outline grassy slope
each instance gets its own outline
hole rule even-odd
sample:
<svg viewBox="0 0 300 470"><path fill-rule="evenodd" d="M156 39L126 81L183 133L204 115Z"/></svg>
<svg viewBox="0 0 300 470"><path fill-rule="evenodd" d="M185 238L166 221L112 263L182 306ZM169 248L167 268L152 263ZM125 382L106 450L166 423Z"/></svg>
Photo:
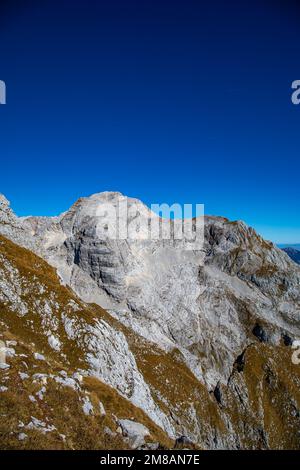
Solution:
<svg viewBox="0 0 300 470"><path fill-rule="evenodd" d="M0 255L17 269L26 280L29 287L27 292L24 296L32 308L25 317L18 317L8 309L5 304L0 302L0 340L12 341L16 354L7 360L10 366L9 370L0 370L1 386L5 386L8 390L0 392L0 449L28 448L35 449L41 448L60 449L123 449L128 447L125 439L117 432L118 426L115 416L119 419L132 419L145 425L152 433L148 441L158 442L165 447L172 447L173 443L159 427L152 422L144 412L119 395L115 390L93 377L84 378L80 391L67 386L62 386L49 376L59 377L62 369L70 378L77 368L85 369L86 365L82 359L82 355L75 342L71 342L61 330L60 335L64 337L64 344L65 361L50 347L45 336L40 333L40 318L35 312L34 286L37 279L47 288L43 294L45 298L55 292L61 308L65 308L71 299L82 305L82 310L75 313L92 323L94 316L102 314L101 308L83 305L69 289L60 285L55 270L40 258L0 236ZM22 423L26 426L31 420L32 416L56 427L56 431L43 433L35 429L29 430L22 427ZM86 416L82 407L86 392L94 405L95 415ZM43 387L43 381L32 378L33 374L48 374L46 392L41 400L36 394ZM33 357L35 352L44 353L46 361L37 360ZM107 416L100 416L99 407L99 399L104 406ZM27 439L21 441L17 438L22 431L28 435ZM111 436L103 431L106 426L116 435ZM22 379L18 372L29 374L28 378ZM35 396L36 402L30 402L29 395ZM3 260L0 267L4 268Z"/></svg>
<svg viewBox="0 0 300 470"><path fill-rule="evenodd" d="M16 351L18 355L10 359L11 368L7 371L0 371L3 385L8 385L8 391L0 393L0 447L5 448L126 448L126 443L118 433L112 437L104 433L105 425L115 432L118 426L114 417L132 419L146 425L151 431L151 440L169 448L174 445L164 432L149 419L142 411L120 396L116 391L94 378L85 378L81 392L58 385L52 378L48 380L44 399L33 403L27 397L42 388L39 382L33 383L32 379L21 380L17 372L42 373L57 375L63 368L70 376L78 367L86 369L80 350L62 332L66 360L62 362L57 353L50 348L46 339L39 331L39 321L34 310L35 293L29 287L38 278L47 288L43 295L48 296L54 291L62 308L66 308L71 298L83 307L76 314L92 323L94 318L102 318L116 329L124 332L139 368L150 387L154 398L167 415L172 415L179 434L184 434L186 429L198 432L198 444L204 449L225 438L238 436L240 448L299 448L300 366L293 365L291 359L291 348L283 347L277 348L256 342L245 351L245 366L240 372L234 367L227 386L220 387L222 398L221 403L199 382L185 365L178 351L166 354L125 327L98 306L84 304L78 300L72 291L60 285L54 269L32 253L17 246L0 236L0 255L11 262L28 281L27 302L31 302L32 310L23 318L14 316L5 306L0 304L0 338L17 340ZM17 435L24 430L18 427L19 422L28 423L31 416L54 423L58 431L42 434L35 430L26 430L27 440L19 441ZM82 410L82 398L86 392L97 409L97 400L103 402L107 416L86 416ZM47 361L36 361L33 356L34 351L44 352ZM32 321L33 329L24 319Z"/></svg>

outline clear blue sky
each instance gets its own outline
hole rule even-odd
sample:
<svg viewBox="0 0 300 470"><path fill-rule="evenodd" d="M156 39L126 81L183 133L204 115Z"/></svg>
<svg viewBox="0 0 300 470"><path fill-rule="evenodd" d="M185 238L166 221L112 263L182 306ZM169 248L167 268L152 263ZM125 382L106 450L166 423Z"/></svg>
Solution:
<svg viewBox="0 0 300 470"><path fill-rule="evenodd" d="M146 203L205 203L206 213L244 220L274 242L300 243L299 195L300 153L300 108L291 104L291 82L300 78L300 9L295 0L221 1L109 0L9 1L2 0L0 8L0 79L7 83L7 104L0 107L0 190L11 200L14 210L20 215L54 215L67 209L78 197L106 190L116 190L141 199Z"/></svg>

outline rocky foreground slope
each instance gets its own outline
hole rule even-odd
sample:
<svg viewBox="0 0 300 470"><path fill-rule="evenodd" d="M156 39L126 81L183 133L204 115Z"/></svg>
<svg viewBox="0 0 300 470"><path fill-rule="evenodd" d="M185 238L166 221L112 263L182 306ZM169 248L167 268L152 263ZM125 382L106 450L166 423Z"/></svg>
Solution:
<svg viewBox="0 0 300 470"><path fill-rule="evenodd" d="M113 240L99 236L99 207L109 202L115 205L122 196L118 193L103 193L78 200L67 212L56 218L16 218L4 196L0 200L0 231L5 237L1 238L0 278L1 340L13 341L8 360L9 368L0 371L5 384L1 384L1 431L3 446L58 446L76 448L81 446L71 430L75 421L80 432L87 433L87 448L134 446L120 426L120 420L129 420L147 427L150 442L172 447L177 436L185 435L201 448L300 448L300 366L292 362L292 341L300 337L300 268L285 254L241 222L231 222L223 218L205 217L205 244L202 251L186 251L183 243L172 240ZM67 394L64 401L68 410L60 413L52 396L57 394ZM147 208L134 199L129 199L129 205L138 205L137 222L147 215ZM44 430L32 418L39 420L45 424Z"/></svg>

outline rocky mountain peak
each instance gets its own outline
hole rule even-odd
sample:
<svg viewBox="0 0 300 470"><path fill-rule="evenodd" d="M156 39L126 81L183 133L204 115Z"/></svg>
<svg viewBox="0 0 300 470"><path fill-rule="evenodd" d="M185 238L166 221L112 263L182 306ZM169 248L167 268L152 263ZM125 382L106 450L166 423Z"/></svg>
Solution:
<svg viewBox="0 0 300 470"><path fill-rule="evenodd" d="M11 208L10 203L6 197L2 194L0 194L0 234L5 236L19 245L29 249L33 251L41 253L43 248L37 246L37 241L33 238L32 234L24 224L23 218L17 217Z"/></svg>
<svg viewBox="0 0 300 470"><path fill-rule="evenodd" d="M140 406L151 419L173 437L175 432L180 432L204 447L231 448L258 446L269 449L277 439L263 417L268 416L267 423L273 423L282 408L300 413L300 398L297 393L297 371L293 369L294 376L285 377L285 369L294 367L291 361L291 346L294 340L300 337L300 269L288 256L241 221L231 221L222 217L204 216L204 242L202 250L185 250L185 241L138 239L121 239L101 236L107 222L102 211L108 203L114 206L127 197L119 193L104 192L80 199L66 212L55 218L39 217L18 218L11 211L8 217L0 219L0 232L19 245L29 247L56 269L62 284L68 285L84 303L92 303L105 310L112 327L96 333L86 324L79 330L88 337L93 332L102 338L104 350L98 351L98 342L93 340L93 348L99 352L96 363L92 358L93 352L88 356L100 379L104 379L136 406ZM126 371L115 361L115 373L109 373L112 352L111 345L115 345L118 351L125 347L130 359L126 360ZM137 199L128 198L128 205L139 209L133 217L138 223L148 216L150 209ZM212 415L208 413L203 422L203 410L199 408L199 402L209 404ZM73 331L72 322L63 323L72 338L82 341ZM286 423L296 426L296 419L285 416ZM127 347L122 336L115 331L116 325L127 338ZM141 388L134 387L130 380L138 381ZM134 369L134 378L129 372L130 367ZM178 369L182 372L183 382L178 375ZM212 431L219 427L228 431ZM179 390L186 390L183 397ZM177 397L175 404L171 395Z"/></svg>
<svg viewBox="0 0 300 470"><path fill-rule="evenodd" d="M9 207L10 203L6 197L2 194L0 192L0 210L5 210L3 209Z"/></svg>
<svg viewBox="0 0 300 470"><path fill-rule="evenodd" d="M231 372L232 365L238 355L253 339L252 331L256 323L264 324L271 342L280 343L283 333L294 337L300 332L296 319L300 312L299 299L299 288L300 272L287 255L265 240L243 222L233 222L221 217L205 217L204 229L205 233L203 250L189 253L184 248L184 243L175 244L160 240L120 240L100 237L98 229L104 221L99 214L107 202L114 206L126 197L119 192L104 192L80 199L65 213L57 219L30 218L31 225L38 222L40 226L33 239L46 250L44 256L58 271L65 283L70 285L83 300L97 303L111 312L117 319L166 351L178 348L194 374L211 388L219 381L226 382ZM127 198L128 206L135 205L139 207L138 219L149 214L149 209L137 199ZM222 355L222 364L217 360ZM219 350L217 356L212 350ZM215 338L215 331L219 332Z"/></svg>

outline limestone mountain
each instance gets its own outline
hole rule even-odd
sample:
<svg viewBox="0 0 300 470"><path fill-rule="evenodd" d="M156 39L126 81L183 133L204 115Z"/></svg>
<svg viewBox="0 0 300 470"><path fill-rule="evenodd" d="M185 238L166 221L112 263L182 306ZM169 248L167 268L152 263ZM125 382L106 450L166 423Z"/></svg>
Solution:
<svg viewBox="0 0 300 470"><path fill-rule="evenodd" d="M99 214L108 202L114 206L124 197L119 193L100 193L78 201L65 213L55 218L37 217L17 218L4 197L0 200L1 268L0 294L2 337L16 342L9 369L1 371L9 384L15 382L18 373L25 374L19 355L28 354L24 361L30 368L20 397L8 385L0 394L8 394L8 400L19 400L11 427L2 422L2 432L17 435L17 420L39 432L30 416L17 418L21 403L31 395L37 400L39 409L33 417L57 429L43 433L43 446L53 446L52 433L65 434L67 444L77 448L78 443L65 427L60 430L59 412L48 412L52 407L52 386L77 395L69 414L76 421L77 408L89 401L90 416L82 415L77 424L89 437L90 447L110 446L120 448L125 437L115 432L122 420L146 426L150 442L172 447L176 437L184 435L200 448L299 448L300 416L300 366L292 362L292 342L300 336L300 268L282 251L263 239L251 228L240 222L232 222L222 217L204 217L204 245L202 250L185 250L184 241L168 240L132 239L118 240L102 236L104 223ZM136 206L135 224L141 225L150 210L139 201L128 198L128 206ZM47 379L41 401L31 391L36 373ZM108 399L111 406L105 417L110 421L104 425L97 399L105 409L105 393L114 394L115 400ZM31 439L17 440L10 445L33 446ZM110 443L104 443L105 428L112 437ZM87 419L93 420L93 426L87 430L83 423ZM96 441L91 437L97 428L101 434ZM120 409L120 403L127 403L129 412ZM27 352L19 351L17 345L27 348Z"/></svg>

